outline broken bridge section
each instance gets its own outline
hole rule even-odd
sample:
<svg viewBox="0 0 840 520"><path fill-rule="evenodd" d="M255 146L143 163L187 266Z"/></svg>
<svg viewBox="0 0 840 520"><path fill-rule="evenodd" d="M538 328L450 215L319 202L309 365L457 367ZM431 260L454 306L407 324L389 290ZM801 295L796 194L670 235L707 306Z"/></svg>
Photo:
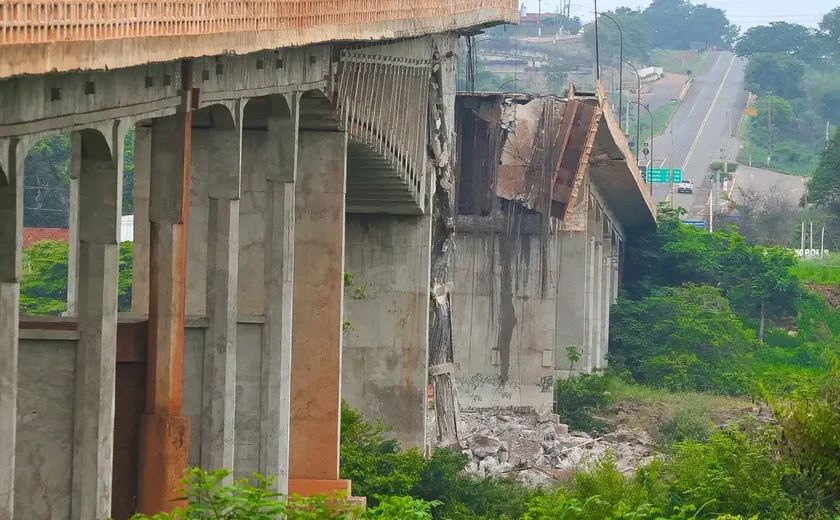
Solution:
<svg viewBox="0 0 840 520"><path fill-rule="evenodd" d="M463 407L527 406L548 407L552 404L554 379L606 366L609 331L609 308L617 296L626 234L655 224L655 211L623 135L618 130L603 90L587 95L576 93L572 86L567 97L508 94L465 94L458 97L456 118L460 139L457 165L457 247L453 269L453 315L459 397ZM566 352L572 344L582 352L581 360L570 368Z"/></svg>

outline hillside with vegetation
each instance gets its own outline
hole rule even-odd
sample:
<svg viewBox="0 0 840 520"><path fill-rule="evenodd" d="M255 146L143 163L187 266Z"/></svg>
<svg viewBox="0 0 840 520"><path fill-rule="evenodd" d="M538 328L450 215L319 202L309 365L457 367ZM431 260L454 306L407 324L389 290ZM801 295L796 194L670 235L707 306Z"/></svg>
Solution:
<svg viewBox="0 0 840 520"><path fill-rule="evenodd" d="M757 96L755 107L758 115L750 118L744 129L745 145L738 160L786 173L809 176L817 166L820 153L829 137L825 128L836 129L840 122L840 8L836 8L824 16L817 30L794 23L779 22L753 27L744 32L737 40L736 49L737 54L748 59L745 75L746 87Z"/></svg>

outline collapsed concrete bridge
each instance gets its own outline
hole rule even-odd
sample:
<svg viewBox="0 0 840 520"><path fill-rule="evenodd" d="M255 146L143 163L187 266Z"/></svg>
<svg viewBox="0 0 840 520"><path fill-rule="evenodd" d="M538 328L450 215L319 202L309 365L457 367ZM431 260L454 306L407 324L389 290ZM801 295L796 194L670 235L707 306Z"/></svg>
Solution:
<svg viewBox="0 0 840 520"><path fill-rule="evenodd" d="M12 0L0 23L0 307L0 520L126 518L136 511L151 513L172 508L173 491L185 467L226 468L243 477L255 471L277 477L277 491L303 494L351 490L338 474L340 398L388 423L404 446L423 445L427 402L430 269L436 184L434 156L464 163L465 112L456 117L455 76L459 33L517 19L517 5L507 0L350 3L339 8L331 2L113 1L43 3ZM71 131L70 186L70 251L67 317L19 316L24 167L28 150L42 137ZM593 109L599 123L566 132L593 145L573 169L577 200L600 200L588 230L611 219L617 233L654 223L652 206L638 203L639 178L602 96L577 102ZM131 313L116 313L124 138L130 127L137 129L134 156L134 240ZM550 218L569 223L571 216L552 213L556 202L573 208L559 187ZM432 150L441 131L456 149ZM458 310L461 291L456 268L454 300ZM345 288L344 272L354 275L354 286ZM521 207L539 214L541 207L526 203Z"/></svg>

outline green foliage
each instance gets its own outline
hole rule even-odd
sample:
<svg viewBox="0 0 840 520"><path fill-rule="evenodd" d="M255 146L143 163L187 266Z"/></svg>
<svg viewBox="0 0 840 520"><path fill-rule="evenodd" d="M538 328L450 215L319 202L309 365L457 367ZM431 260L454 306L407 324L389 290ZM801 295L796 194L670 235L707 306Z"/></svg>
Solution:
<svg viewBox="0 0 840 520"><path fill-rule="evenodd" d="M39 140L29 151L24 163L24 225L34 227L66 227L68 223L69 201L69 177L70 133L62 133Z"/></svg>
<svg viewBox="0 0 840 520"><path fill-rule="evenodd" d="M24 199L24 225L34 227L67 227L69 211L69 169L71 138L71 133L61 133L41 139L29 150L24 165L25 184ZM135 130L132 126L126 133L124 144L122 215L133 214L134 167L134 152Z"/></svg>
<svg viewBox="0 0 840 520"><path fill-rule="evenodd" d="M739 56L748 57L761 53L791 54L798 59L807 62L815 62L821 58L824 50L824 41L815 30L801 25L785 22L772 22L768 25L755 26L746 30L737 40L736 51Z"/></svg>
<svg viewBox="0 0 840 520"><path fill-rule="evenodd" d="M739 164L735 162L712 161L709 166L709 172L733 173L737 171Z"/></svg>
<svg viewBox="0 0 840 520"><path fill-rule="evenodd" d="M703 442L707 440L714 430L714 426L707 414L699 414L694 410L682 408L676 411L672 418L663 424L661 428L660 437L658 440L662 445L669 446L678 442L687 441Z"/></svg>
<svg viewBox="0 0 840 520"><path fill-rule="evenodd" d="M757 53L751 57L744 73L747 88L758 94L770 94L789 99L802 97L803 93L802 79L805 74L805 65L794 57L786 53Z"/></svg>
<svg viewBox="0 0 840 520"><path fill-rule="evenodd" d="M585 373L565 378L558 378L555 384L555 411L560 417L561 421L567 424L574 429L585 431L604 430L605 424L591 413L607 405L609 401L608 387L609 383L607 379L598 374Z"/></svg>
<svg viewBox="0 0 840 520"><path fill-rule="evenodd" d="M242 479L229 484L225 481L231 477L228 470L206 471L199 468L190 468L183 482L183 496L186 506L176 508L173 512L156 514L150 517L142 514L133 515L132 520L355 520L401 520L405 519L418 520L431 519L431 511L437 504L406 497L381 497L379 505L364 511L345 502L343 497L328 497L324 495L308 498L297 496L285 497L271 491L273 480L254 473L252 480Z"/></svg>
<svg viewBox="0 0 840 520"><path fill-rule="evenodd" d="M68 244L62 241L43 240L34 244L23 252L23 274L21 283L20 312L25 315L58 315L67 310L68 264ZM130 311L131 305L132 275L132 242L122 242L120 248L118 294L118 308L120 312Z"/></svg>
<svg viewBox="0 0 840 520"><path fill-rule="evenodd" d="M58 315L66 310L68 270L68 247L66 242L45 240L36 243L24 251L22 259L23 269L20 292L20 313L26 315Z"/></svg>
<svg viewBox="0 0 840 520"><path fill-rule="evenodd" d="M743 390L739 375L745 356L753 349L754 336L730 309L729 303L716 288L709 286L688 285L681 287L661 289L649 297L636 301L620 298L612 310L610 324L610 359L616 366L628 369L635 379L643 383L678 391L695 390L737 393Z"/></svg>
<svg viewBox="0 0 840 520"><path fill-rule="evenodd" d="M838 129L820 156L819 164L812 176L807 182L805 195L810 204L833 215L840 215L840 129Z"/></svg>
<svg viewBox="0 0 840 520"><path fill-rule="evenodd" d="M645 21L640 10L634 10L627 8L619 8L619 9L600 14L598 21L598 37L602 63L608 63L618 67L621 54L621 44L623 35L623 59L630 61L647 61L652 48L649 38L650 30ZM594 24L590 23L584 26L584 42L589 50L594 54L595 44ZM620 36L616 23L620 24L621 30ZM614 18L614 22L609 17Z"/></svg>
<svg viewBox="0 0 840 520"><path fill-rule="evenodd" d="M353 481L353 491L359 496L365 496L375 505L378 501L378 496L399 495L408 495L418 482L426 464L421 452L416 448L402 453L396 440L385 438L386 429L379 423L375 426L366 422L360 412L354 410L342 402L341 419L341 477ZM461 469L467 463L464 459Z"/></svg>
<svg viewBox="0 0 840 520"><path fill-rule="evenodd" d="M818 486L820 493L819 500L825 504L830 504L840 499L840 423L840 360L834 356L832 372L821 385L798 391L796 398L790 401L775 404L774 408L784 433L783 439L786 453L803 473Z"/></svg>
<svg viewBox="0 0 840 520"><path fill-rule="evenodd" d="M699 43L711 46L726 47L732 43L737 35L738 28L730 23L723 10L711 7L705 4L694 4L685 0L654 0L642 13L643 18L650 30L650 37L653 47L682 50L691 48L693 44Z"/></svg>

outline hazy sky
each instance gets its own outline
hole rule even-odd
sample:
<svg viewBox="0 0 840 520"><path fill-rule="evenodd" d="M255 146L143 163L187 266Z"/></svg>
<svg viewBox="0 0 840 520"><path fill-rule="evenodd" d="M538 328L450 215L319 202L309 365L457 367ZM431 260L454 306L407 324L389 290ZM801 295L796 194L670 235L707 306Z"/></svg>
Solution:
<svg viewBox="0 0 840 520"><path fill-rule="evenodd" d="M745 28L755 25L765 24L772 21L784 21L816 27L823 14L840 5L840 0L807 0L796 2L789 0L704 0L708 5L723 9L733 23ZM610 10L620 6L643 7L648 6L651 0L598 0L598 10ZM593 4L591 0L572 0L572 14L584 19L591 18L593 9ZM562 4L562 0L544 0L541 7L545 12L554 11ZM538 0L524 0L529 12L537 12ZM694 3L705 3L700 0L694 0Z"/></svg>

